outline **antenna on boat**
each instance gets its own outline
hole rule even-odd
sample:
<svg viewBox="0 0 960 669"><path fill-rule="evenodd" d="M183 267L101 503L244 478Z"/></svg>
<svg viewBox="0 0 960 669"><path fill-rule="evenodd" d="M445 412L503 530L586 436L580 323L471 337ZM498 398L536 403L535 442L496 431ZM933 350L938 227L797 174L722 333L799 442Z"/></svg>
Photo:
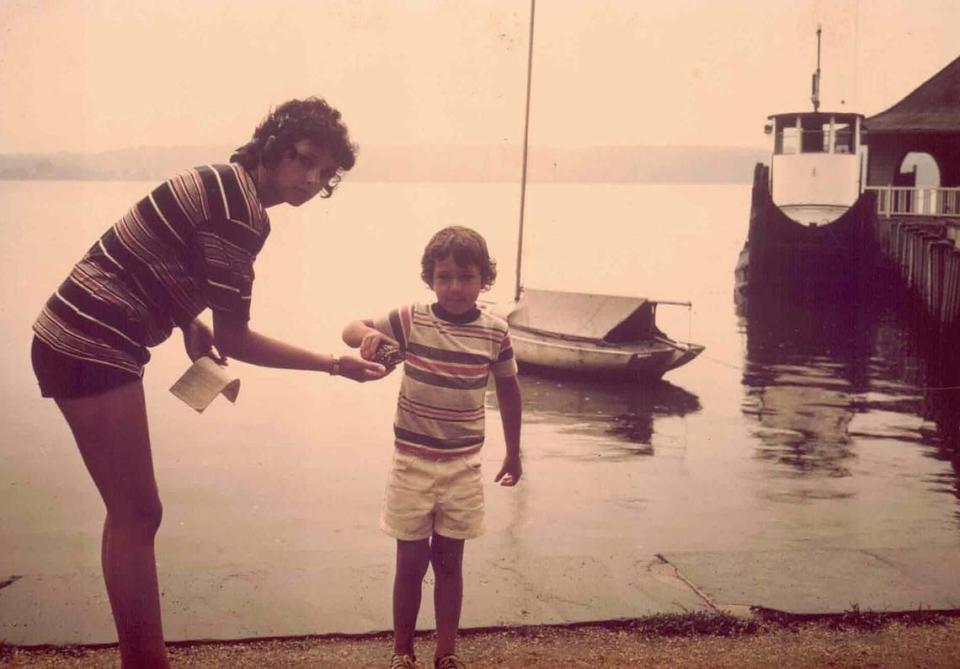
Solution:
<svg viewBox="0 0 960 669"><path fill-rule="evenodd" d="M514 302L519 301L521 290L521 269L525 199L528 157L528 138L531 90L534 26L535 0L531 0L530 11L530 25L528 53L525 116L522 161L522 172L519 223L519 228Z"/></svg>
<svg viewBox="0 0 960 669"><path fill-rule="evenodd" d="M817 34L817 68L812 77L812 90L811 99L815 112L818 111L820 104L820 79L821 75L820 62L821 36L821 25L818 23Z"/></svg>

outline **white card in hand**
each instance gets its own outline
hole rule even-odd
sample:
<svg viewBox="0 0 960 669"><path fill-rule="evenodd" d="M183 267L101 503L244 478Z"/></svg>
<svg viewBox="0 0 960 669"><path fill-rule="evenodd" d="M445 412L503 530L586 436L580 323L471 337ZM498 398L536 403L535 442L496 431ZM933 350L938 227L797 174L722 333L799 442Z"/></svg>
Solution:
<svg viewBox="0 0 960 669"><path fill-rule="evenodd" d="M172 393L198 412L202 412L213 400L219 394L223 394L231 403L235 402L239 392L240 380L231 374L225 366L220 365L208 357L204 356L196 360L169 390Z"/></svg>

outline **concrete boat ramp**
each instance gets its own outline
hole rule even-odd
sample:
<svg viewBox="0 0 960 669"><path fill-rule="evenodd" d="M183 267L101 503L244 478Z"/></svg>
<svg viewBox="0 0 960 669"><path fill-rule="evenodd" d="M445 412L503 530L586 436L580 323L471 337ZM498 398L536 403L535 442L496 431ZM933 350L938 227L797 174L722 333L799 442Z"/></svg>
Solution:
<svg viewBox="0 0 960 669"><path fill-rule="evenodd" d="M761 610L800 616L842 614L846 612L960 612L960 550L950 547L883 549L848 548L743 552L676 552L626 558L618 555L533 556L523 564L499 559L467 560L463 628L478 628L586 623L695 612L721 612L745 615ZM248 639L342 634L361 635L390 629L391 563L372 561L368 563L293 569L251 569L228 565L187 572L160 571L166 637L171 641ZM17 646L110 644L117 641L100 573L0 575L0 642ZM425 595L419 623L424 630L433 628L431 596Z"/></svg>

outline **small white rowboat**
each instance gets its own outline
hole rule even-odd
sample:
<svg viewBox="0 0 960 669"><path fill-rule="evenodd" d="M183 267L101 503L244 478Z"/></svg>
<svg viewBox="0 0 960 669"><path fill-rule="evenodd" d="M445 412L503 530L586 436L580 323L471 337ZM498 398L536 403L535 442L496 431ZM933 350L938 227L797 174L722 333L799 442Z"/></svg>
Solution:
<svg viewBox="0 0 960 669"><path fill-rule="evenodd" d="M669 338L655 326L657 301L638 298L528 289L523 291L519 302L486 305L490 312L504 318L510 326L514 352L520 365L542 370L581 375L638 379L655 379L695 358L705 349L701 345L679 342Z"/></svg>

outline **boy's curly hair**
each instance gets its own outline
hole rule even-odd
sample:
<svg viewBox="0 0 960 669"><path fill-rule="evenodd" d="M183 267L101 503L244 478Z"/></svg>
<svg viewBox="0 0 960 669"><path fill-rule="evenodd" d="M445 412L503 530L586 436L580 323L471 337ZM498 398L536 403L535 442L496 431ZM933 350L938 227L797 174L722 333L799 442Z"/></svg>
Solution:
<svg viewBox="0 0 960 669"><path fill-rule="evenodd" d="M421 261L421 277L426 284L432 288L434 270L436 262L452 254L455 261L460 267L476 266L480 273L482 290L486 290L494 283L497 275L496 262L489 254L485 239L473 229L462 226L449 226L435 233L425 248Z"/></svg>
<svg viewBox="0 0 960 669"><path fill-rule="evenodd" d="M295 154L294 145L299 141L308 139L329 152L338 165L337 174L321 188L321 197L330 197L344 172L354 167L358 147L350 141L347 128L341 120L341 113L321 98L309 97L303 100L295 99L283 103L262 120L255 130L251 141L236 149L230 158L231 162L237 162L249 171L255 169L259 163L273 167L281 158Z"/></svg>

